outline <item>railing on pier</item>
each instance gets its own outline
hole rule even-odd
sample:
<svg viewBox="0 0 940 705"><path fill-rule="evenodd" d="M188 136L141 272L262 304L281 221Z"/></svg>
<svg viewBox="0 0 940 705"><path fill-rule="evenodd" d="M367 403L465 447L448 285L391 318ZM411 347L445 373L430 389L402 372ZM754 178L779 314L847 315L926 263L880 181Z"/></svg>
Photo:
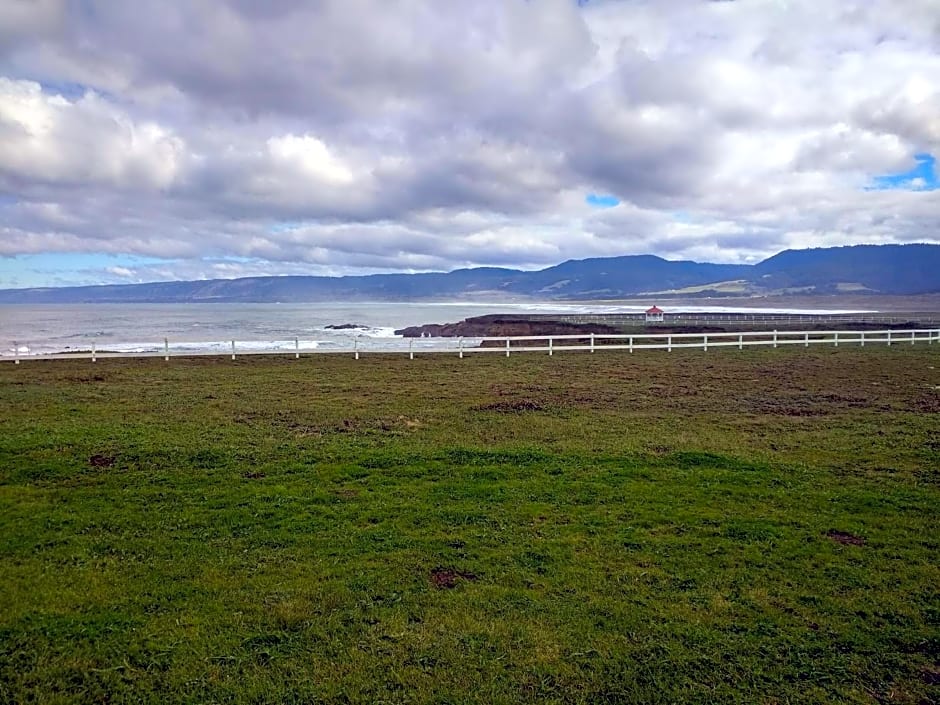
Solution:
<svg viewBox="0 0 940 705"><path fill-rule="evenodd" d="M707 313L665 313L662 321L647 321L644 313L569 314L543 315L545 319L577 324L603 324L615 326L638 326L707 325L729 324L749 326L765 324L791 325L808 324L875 325L940 326L940 317L933 313L859 314L837 314L747 313L743 312Z"/></svg>

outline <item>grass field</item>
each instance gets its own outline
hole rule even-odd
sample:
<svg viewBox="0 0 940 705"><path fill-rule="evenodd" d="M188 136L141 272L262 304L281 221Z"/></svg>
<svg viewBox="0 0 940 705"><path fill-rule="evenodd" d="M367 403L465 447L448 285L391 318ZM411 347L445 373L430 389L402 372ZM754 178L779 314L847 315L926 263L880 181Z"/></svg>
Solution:
<svg viewBox="0 0 940 705"><path fill-rule="evenodd" d="M614 703L937 703L940 692L940 345L889 348L781 349L546 355L502 357L345 357L37 362L0 366L0 703Z"/></svg>

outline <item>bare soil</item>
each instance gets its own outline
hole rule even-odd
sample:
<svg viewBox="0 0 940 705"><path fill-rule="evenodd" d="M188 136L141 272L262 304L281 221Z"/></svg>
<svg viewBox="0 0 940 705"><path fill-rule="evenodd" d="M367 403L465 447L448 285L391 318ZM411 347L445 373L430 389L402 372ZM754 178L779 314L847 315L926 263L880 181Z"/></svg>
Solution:
<svg viewBox="0 0 940 705"><path fill-rule="evenodd" d="M461 571L449 568L437 567L430 572L430 579L433 586L439 589L451 589L455 588L460 580L477 581L477 576L470 572Z"/></svg>
<svg viewBox="0 0 940 705"><path fill-rule="evenodd" d="M866 544L865 539L853 534L833 529L826 532L826 536L835 542L845 545L852 545L861 546Z"/></svg>

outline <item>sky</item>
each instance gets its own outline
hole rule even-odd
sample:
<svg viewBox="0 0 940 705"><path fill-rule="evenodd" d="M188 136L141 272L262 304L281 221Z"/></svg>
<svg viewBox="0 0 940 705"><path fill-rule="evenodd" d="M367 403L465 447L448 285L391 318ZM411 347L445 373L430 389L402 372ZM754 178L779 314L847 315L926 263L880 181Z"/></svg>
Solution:
<svg viewBox="0 0 940 705"><path fill-rule="evenodd" d="M755 262L785 249L868 243L940 242L940 0L478 0L462 3L409 0L0 0L0 288L290 274L336 275L396 271L442 271L471 266L545 267L568 259L633 254L729 263Z"/></svg>

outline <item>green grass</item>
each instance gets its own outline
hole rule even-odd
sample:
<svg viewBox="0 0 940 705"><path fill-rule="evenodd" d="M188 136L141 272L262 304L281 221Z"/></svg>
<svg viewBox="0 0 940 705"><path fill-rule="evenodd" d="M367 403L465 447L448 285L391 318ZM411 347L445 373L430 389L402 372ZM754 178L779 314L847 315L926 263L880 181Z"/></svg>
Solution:
<svg viewBox="0 0 940 705"><path fill-rule="evenodd" d="M405 358L380 356L244 359L62 361L0 366L0 703L418 703L616 703L935 703L940 672L940 345L890 348L540 355Z"/></svg>

